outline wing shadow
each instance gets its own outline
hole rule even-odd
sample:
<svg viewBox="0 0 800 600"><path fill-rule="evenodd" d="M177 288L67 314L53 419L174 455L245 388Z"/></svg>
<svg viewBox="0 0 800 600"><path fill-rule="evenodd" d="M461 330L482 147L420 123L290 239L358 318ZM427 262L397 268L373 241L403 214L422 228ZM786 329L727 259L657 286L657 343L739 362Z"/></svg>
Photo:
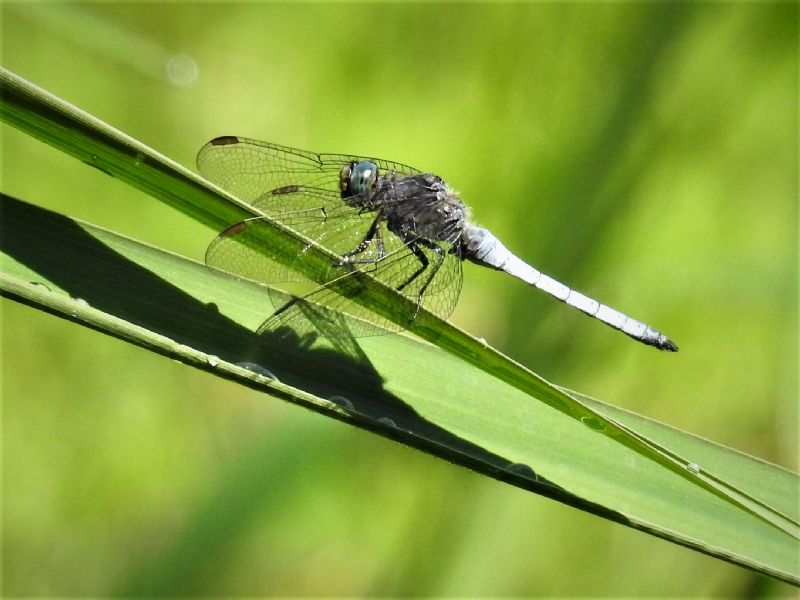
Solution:
<svg viewBox="0 0 800 600"><path fill-rule="evenodd" d="M585 500L538 476L530 466L515 463L467 440L422 417L409 405L385 389L382 378L354 338L339 333L335 347L316 347L317 335L307 333L301 336L290 330L280 329L259 335L221 314L214 304L206 304L107 246L70 218L0 193L0 250L74 298L81 298L94 308L124 319L183 344L232 363L274 374L281 382L319 397L330 399L356 417L359 424L382 435L425 450L452 462L458 454L460 464L498 479L622 523L629 523L623 515ZM323 315L324 326L320 334L330 333L331 315ZM320 412L345 420L343 415L319 408ZM86 324L56 310L52 314ZM26 299L4 292L15 300L30 304ZM312 313L308 323L316 321Z"/></svg>

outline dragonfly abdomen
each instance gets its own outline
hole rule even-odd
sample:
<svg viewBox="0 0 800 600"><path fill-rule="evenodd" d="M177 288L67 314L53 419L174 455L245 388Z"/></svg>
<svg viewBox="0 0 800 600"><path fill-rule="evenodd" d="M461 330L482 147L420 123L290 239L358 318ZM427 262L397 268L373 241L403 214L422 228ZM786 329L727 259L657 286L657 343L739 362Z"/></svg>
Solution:
<svg viewBox="0 0 800 600"><path fill-rule="evenodd" d="M545 292L563 302L643 343L668 351L677 351L678 347L663 334L643 323L589 297L567 286L529 265L509 251L492 233L482 227L468 226L463 229L462 244L463 257L473 262L505 272Z"/></svg>

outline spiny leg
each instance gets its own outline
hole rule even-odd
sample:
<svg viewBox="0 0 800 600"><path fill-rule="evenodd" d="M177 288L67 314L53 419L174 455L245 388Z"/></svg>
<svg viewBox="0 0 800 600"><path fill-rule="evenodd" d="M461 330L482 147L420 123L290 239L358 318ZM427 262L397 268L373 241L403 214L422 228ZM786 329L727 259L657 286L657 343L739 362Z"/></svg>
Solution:
<svg viewBox="0 0 800 600"><path fill-rule="evenodd" d="M419 246L416 240L406 240L406 245L413 253L420 262L420 267L404 282L396 288L399 292L402 290L414 281L429 266L430 262L428 258Z"/></svg>
<svg viewBox="0 0 800 600"><path fill-rule="evenodd" d="M445 256L444 251L440 246L424 238L420 238L407 244L408 246L419 260L421 264L420 268L416 271L402 284L397 288L399 292L406 287L421 275L430 265L430 261L423 251L419 246L420 244L436 253L436 260L425 281L417 293L417 300L415 312L411 319L415 319L420 309L425 291L433 280L444 261Z"/></svg>
<svg viewBox="0 0 800 600"><path fill-rule="evenodd" d="M429 240L423 238L417 241L437 254L436 261L425 282L418 292L418 304L420 304L423 296L427 288L433 280L444 261L445 256L445 252L440 246Z"/></svg>
<svg viewBox="0 0 800 600"><path fill-rule="evenodd" d="M382 259L385 255L385 250L379 225L384 218L383 214L378 214L361 242L357 245L355 249L347 253L342 256L342 263L351 264L357 264L374 263ZM377 241L378 255L376 258L358 260L351 260L353 257L366 251L373 239Z"/></svg>

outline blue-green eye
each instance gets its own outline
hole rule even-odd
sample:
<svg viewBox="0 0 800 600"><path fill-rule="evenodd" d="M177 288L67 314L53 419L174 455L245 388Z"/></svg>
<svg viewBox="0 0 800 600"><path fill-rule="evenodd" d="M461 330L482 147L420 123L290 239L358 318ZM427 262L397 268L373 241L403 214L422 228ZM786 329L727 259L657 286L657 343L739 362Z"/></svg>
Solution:
<svg viewBox="0 0 800 600"><path fill-rule="evenodd" d="M364 161L356 162L354 161L343 167L340 173L340 188L343 197L367 195L375 189L377 183L378 167L374 162L368 161Z"/></svg>

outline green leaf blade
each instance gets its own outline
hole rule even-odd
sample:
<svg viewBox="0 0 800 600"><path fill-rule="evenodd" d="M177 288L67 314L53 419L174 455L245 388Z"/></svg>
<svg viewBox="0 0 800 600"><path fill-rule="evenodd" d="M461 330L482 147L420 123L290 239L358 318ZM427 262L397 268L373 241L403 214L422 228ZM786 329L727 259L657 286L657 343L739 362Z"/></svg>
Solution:
<svg viewBox="0 0 800 600"><path fill-rule="evenodd" d="M5 197L3 201L2 256L4 293L195 366L420 449L495 478L660 537L794 583L797 540L759 518L562 413L540 403L501 380L431 346L401 334L363 340L351 356L286 341L280 347L251 333L268 311L266 289L210 270L196 263ZM730 473L758 473L757 480L769 481L771 494L791 498L798 481L782 469L582 396L581 401L643 435L690 457L702 456L702 466L726 477ZM243 367L246 363L257 364L278 377L278 382ZM14 237L25 234L24 243L14 243ZM92 274L106 272L112 275L93 279ZM450 384L438 385L444 372ZM123 315L141 322L126 321Z"/></svg>

